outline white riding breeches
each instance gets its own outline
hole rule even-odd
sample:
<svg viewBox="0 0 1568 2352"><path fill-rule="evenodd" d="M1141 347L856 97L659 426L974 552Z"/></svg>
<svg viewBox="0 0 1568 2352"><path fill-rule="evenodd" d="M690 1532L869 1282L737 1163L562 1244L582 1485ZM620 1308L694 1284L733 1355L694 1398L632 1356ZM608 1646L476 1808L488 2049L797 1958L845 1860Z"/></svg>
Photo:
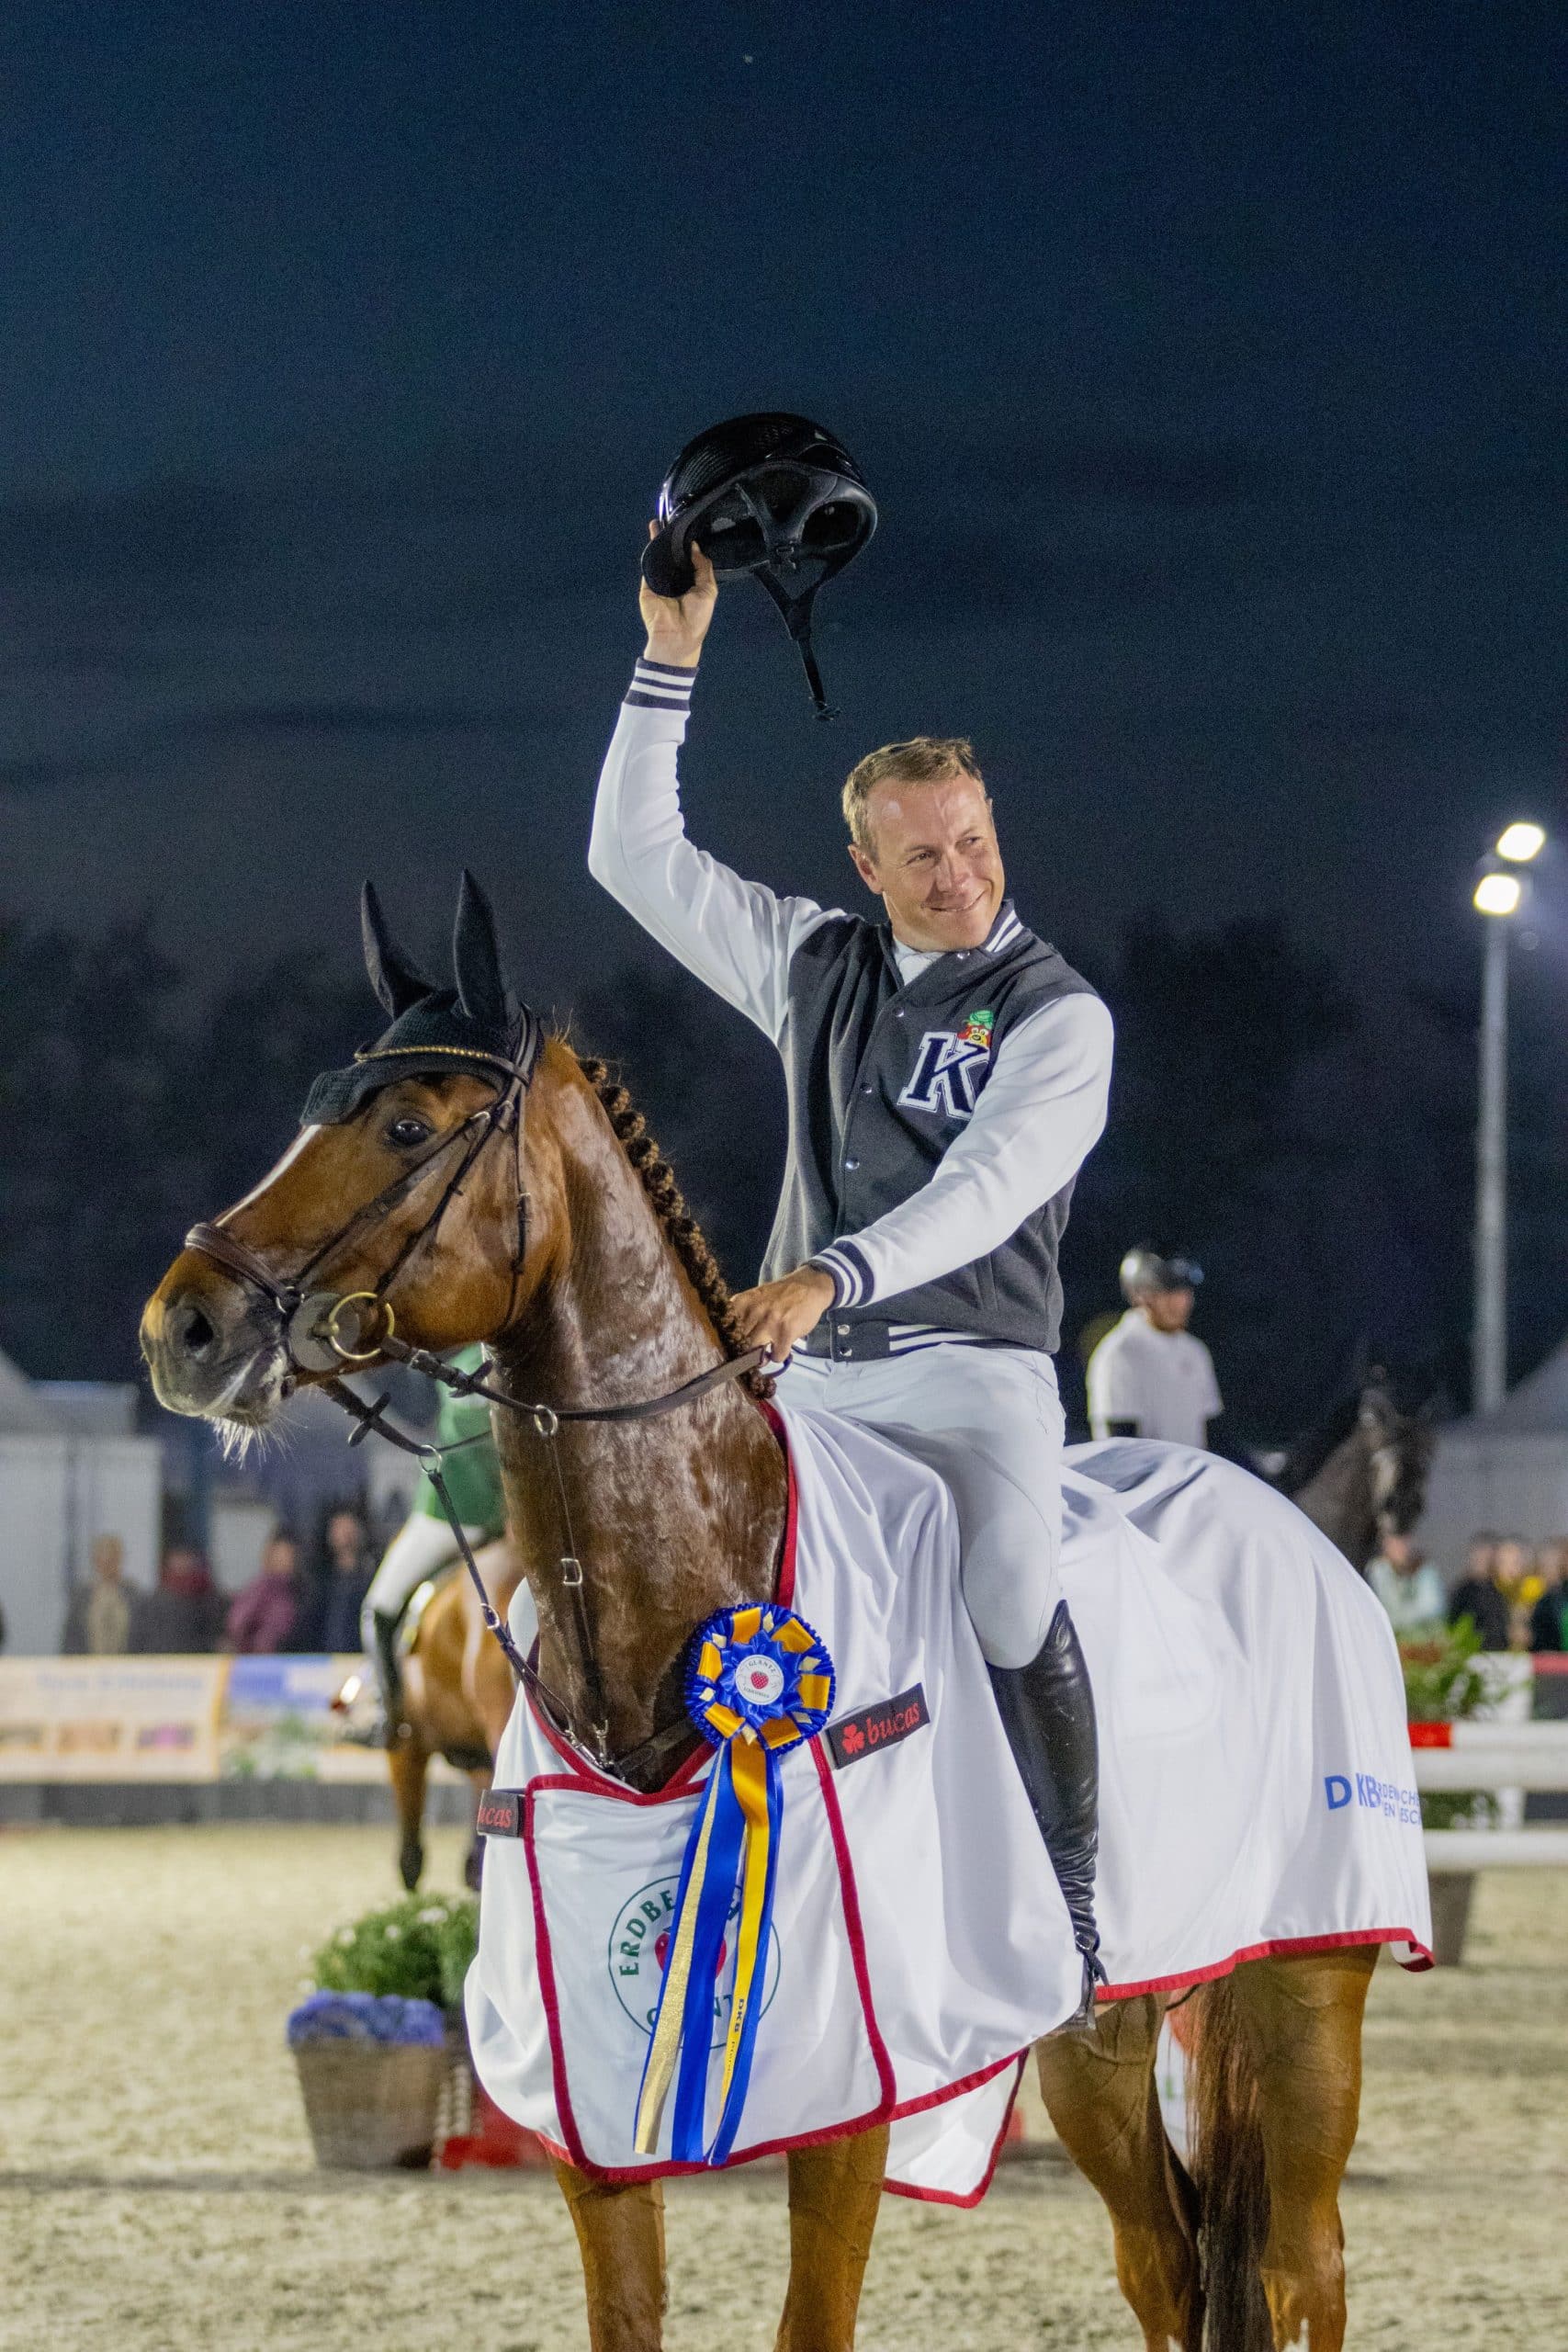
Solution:
<svg viewBox="0 0 1568 2352"><path fill-rule="evenodd" d="M840 1363L795 1352L778 1382L780 1402L804 1409L837 1413L870 1428L938 1473L953 1495L959 1522L964 1599L987 1662L1000 1668L1021 1668L1038 1655L1060 1596L1061 1464L1065 1430L1054 1364L1048 1354L1021 1349L940 1343L906 1354L872 1362Z"/></svg>
<svg viewBox="0 0 1568 2352"><path fill-rule="evenodd" d="M453 1532L446 1521L416 1512L404 1522L386 1551L362 1606L361 1627L362 1643L367 1655L374 1651L376 1620L396 1621L421 1583L460 1556ZM466 1525L463 1532L476 1548L484 1539L484 1530Z"/></svg>

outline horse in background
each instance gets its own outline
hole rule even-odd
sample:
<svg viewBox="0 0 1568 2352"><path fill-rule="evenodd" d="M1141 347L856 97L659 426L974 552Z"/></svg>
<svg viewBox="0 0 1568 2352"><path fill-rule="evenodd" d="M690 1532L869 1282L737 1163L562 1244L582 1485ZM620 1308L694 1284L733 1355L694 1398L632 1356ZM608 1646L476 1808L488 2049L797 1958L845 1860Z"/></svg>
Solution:
<svg viewBox="0 0 1568 2352"><path fill-rule="evenodd" d="M386 1751L399 1827L399 1869L405 1889L417 1888L425 1863L423 1830L429 1765L437 1754L470 1779L478 1799L490 1788L494 1756L516 1694L511 1668L485 1625L478 1595L460 1564L455 1563L422 1603L416 1593L417 1622L402 1662L402 1717ZM503 1618L524 1574L509 1541L503 1539L479 1550L476 1560L496 1609ZM475 1831L465 1863L465 1881L478 1890L484 1842Z"/></svg>
<svg viewBox="0 0 1568 2352"><path fill-rule="evenodd" d="M1390 1375L1379 1367L1342 1397L1265 1473L1364 1575L1385 1533L1407 1533L1423 1515L1438 1408L1437 1397L1429 1397L1415 1412L1401 1408Z"/></svg>

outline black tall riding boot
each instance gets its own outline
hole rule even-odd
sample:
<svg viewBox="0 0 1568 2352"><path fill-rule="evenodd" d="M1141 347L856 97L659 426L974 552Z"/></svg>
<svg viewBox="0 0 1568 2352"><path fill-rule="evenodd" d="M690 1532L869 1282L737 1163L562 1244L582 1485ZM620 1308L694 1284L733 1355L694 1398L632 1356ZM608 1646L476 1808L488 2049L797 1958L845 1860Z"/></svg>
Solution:
<svg viewBox="0 0 1568 2352"><path fill-rule="evenodd" d="M402 1735L402 1685L400 1641L401 1616L389 1617L378 1611L375 1616L375 1645L373 1658L381 1711L381 1743L389 1748L397 1746Z"/></svg>
<svg viewBox="0 0 1568 2352"><path fill-rule="evenodd" d="M1106 1979L1098 1957L1100 1939L1094 1913L1094 1887L1098 1844L1098 1749L1094 1700L1087 1668L1066 1600L1055 1611L1043 1645L1034 1659L1021 1668L988 1668L1003 1725L1064 1896L1084 1969L1082 2000L1067 2026L1092 2029L1096 1989Z"/></svg>

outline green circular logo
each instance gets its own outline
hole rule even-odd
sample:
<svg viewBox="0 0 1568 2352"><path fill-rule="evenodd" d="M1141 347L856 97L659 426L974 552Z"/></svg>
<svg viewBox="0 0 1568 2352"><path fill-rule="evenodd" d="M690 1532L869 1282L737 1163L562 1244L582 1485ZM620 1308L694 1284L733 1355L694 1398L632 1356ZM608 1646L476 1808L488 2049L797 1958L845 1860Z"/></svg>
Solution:
<svg viewBox="0 0 1568 2352"><path fill-rule="evenodd" d="M641 2031L650 2034L672 1940L679 1874L650 1883L621 1906L611 1932L606 1958L611 1980L621 2007ZM714 1987L713 2050L721 2049L728 2030L733 2003L741 1894L737 1886L730 1906ZM767 2013L776 1991L782 1963L777 1928L770 1924L763 1975L761 2014Z"/></svg>

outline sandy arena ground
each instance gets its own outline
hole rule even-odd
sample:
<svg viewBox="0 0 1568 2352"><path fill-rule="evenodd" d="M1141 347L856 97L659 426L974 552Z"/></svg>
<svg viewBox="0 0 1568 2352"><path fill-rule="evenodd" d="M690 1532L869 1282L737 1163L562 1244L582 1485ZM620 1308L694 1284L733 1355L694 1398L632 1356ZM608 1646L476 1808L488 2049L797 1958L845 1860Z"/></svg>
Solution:
<svg viewBox="0 0 1568 2352"><path fill-rule="evenodd" d="M295 1996L302 1946L394 1890L388 1834L366 1829L259 1827L0 1834L0 2345L39 2352L575 2352L586 2344L576 2251L558 2193L547 2176L335 2177L314 2171L281 2023ZM1568 2179L1568 1874L1496 1872L1483 1883L1465 1970L1414 1979L1380 1966L1371 1998L1362 2130L1344 2201L1354 2346L1475 2348L1568 2343L1568 2280L1561 2218ZM974 2214L886 2200L860 2331L866 2352L1136 2346L1137 2335L1113 2283L1108 2224L1097 2199L1057 2155L1010 2166ZM745 2173L671 2194L671 2346L678 2352L767 2352L784 2288L783 2177ZM431 1884L457 1883L457 1838L435 1838Z"/></svg>

